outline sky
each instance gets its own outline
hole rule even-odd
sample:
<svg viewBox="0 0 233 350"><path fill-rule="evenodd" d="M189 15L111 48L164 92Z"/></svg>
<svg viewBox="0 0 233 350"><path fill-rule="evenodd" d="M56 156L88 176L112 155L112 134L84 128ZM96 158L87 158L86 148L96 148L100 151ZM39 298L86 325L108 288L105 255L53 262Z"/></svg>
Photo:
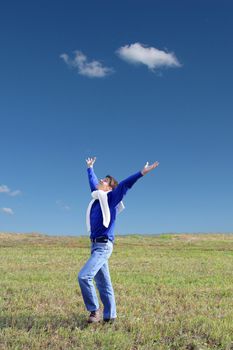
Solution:
<svg viewBox="0 0 233 350"><path fill-rule="evenodd" d="M216 232L233 232L233 151L233 44L232 1L201 0L91 1L86 0L14 1L9 0L0 3L0 41L1 45L0 66L0 232L38 232L50 235L86 235L85 214L91 195L88 183L85 158L96 156L95 173L100 179L109 173L120 181L142 169L145 163L159 161L159 167L139 180L124 198L125 210L117 217L116 234L140 234Z"/></svg>

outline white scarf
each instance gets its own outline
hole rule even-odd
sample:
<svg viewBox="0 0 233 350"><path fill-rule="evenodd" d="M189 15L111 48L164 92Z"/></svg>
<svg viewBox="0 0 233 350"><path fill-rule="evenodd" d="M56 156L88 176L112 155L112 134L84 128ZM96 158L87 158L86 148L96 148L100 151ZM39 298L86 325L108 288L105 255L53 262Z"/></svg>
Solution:
<svg viewBox="0 0 233 350"><path fill-rule="evenodd" d="M93 191L91 195L92 195L93 199L89 204L87 210L86 215L86 219L87 231L90 232L90 216L91 208L95 200L99 200L102 213L103 217L103 225L107 228L109 225L111 217L108 202L108 198L107 193L111 191L95 190L97 191ZM122 201L116 206L117 214L119 214L125 207Z"/></svg>

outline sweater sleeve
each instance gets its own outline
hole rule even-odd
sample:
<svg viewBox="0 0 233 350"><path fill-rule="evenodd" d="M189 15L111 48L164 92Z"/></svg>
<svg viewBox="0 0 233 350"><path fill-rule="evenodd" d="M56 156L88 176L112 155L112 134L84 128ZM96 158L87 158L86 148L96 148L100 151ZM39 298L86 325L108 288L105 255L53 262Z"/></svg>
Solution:
<svg viewBox="0 0 233 350"><path fill-rule="evenodd" d="M96 190L97 188L98 183L98 179L94 172L93 168L91 167L89 168L87 168L88 176L89 183L91 191L92 192Z"/></svg>
<svg viewBox="0 0 233 350"><path fill-rule="evenodd" d="M143 177L142 173L140 171L132 175L119 183L117 187L111 192L111 202L114 207L122 200L124 196L127 192L136 182L139 178Z"/></svg>

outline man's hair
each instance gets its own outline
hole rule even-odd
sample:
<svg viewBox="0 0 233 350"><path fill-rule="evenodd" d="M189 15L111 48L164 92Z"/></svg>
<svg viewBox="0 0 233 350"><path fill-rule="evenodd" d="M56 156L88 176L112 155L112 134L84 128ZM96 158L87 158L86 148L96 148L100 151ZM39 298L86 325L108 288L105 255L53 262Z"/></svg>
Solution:
<svg viewBox="0 0 233 350"><path fill-rule="evenodd" d="M118 183L116 179L110 175L106 175L106 178L109 178L109 186L113 189L115 189L118 185Z"/></svg>

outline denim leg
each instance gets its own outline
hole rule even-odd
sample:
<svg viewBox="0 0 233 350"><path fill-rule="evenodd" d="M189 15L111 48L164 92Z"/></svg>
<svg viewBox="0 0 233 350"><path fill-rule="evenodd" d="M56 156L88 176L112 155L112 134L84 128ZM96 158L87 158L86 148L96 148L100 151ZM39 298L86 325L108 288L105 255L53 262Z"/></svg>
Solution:
<svg viewBox="0 0 233 350"><path fill-rule="evenodd" d="M105 319L116 318L116 308L114 292L111 281L111 279L109 271L108 260L101 268L97 273L95 277L95 281L100 295L101 300L104 306L103 314L103 318Z"/></svg>
<svg viewBox="0 0 233 350"><path fill-rule="evenodd" d="M108 247L108 244L98 243L93 243L91 247L91 255L87 262L80 271L78 275L78 279L82 294L85 305L88 311L94 311L99 309L99 304L95 288L93 283L93 279L97 273L106 262L111 254Z"/></svg>

